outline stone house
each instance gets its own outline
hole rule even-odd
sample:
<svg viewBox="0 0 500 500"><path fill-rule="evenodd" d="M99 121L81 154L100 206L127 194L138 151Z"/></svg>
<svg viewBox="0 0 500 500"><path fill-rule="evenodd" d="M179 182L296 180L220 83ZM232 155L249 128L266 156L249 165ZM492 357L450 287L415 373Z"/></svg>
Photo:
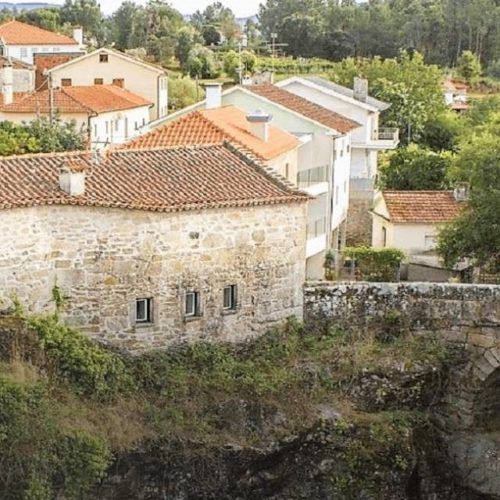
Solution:
<svg viewBox="0 0 500 500"><path fill-rule="evenodd" d="M295 190L259 163L226 142L207 146L149 150L109 152L107 156L85 153L32 155L0 159L0 289L5 303L13 293L32 313L52 309L51 290L56 283L69 298L63 319L94 338L117 347L133 351L164 347L176 342L204 339L237 341L261 334L290 316L302 317L302 286L305 279L307 196Z"/></svg>
<svg viewBox="0 0 500 500"><path fill-rule="evenodd" d="M408 279L415 281L445 281L449 276L435 252L437 234L440 226L452 220L459 214L461 208L459 192L451 191L384 191L377 194L372 212L373 223L372 240L372 247L377 248L391 247L401 249L407 256L406 270Z"/></svg>
<svg viewBox="0 0 500 500"><path fill-rule="evenodd" d="M81 28L74 28L72 37L50 31L25 23L15 20L10 20L0 25L0 55L16 59L28 64L33 64L34 56L38 53L56 54L61 52L74 53L82 53L86 50L83 41L83 32Z"/></svg>
<svg viewBox="0 0 500 500"><path fill-rule="evenodd" d="M308 279L320 279L324 277L324 265L326 252L330 249L341 248L345 241L345 232L349 192L350 136L352 130L359 126L356 122L273 85L266 84L247 87L238 86L221 93L221 86L212 85L207 88L207 96L205 100L171 115L165 119L151 124L152 128L159 127L195 110L235 107L240 109L250 116L257 110L267 116L272 117L272 125L283 130L296 137L299 142L297 159L296 178L289 177L296 172L289 169L287 178L301 189L314 198L309 204L309 209L307 230L308 237L306 250ZM283 170L274 165L270 165L282 174Z"/></svg>
<svg viewBox="0 0 500 500"><path fill-rule="evenodd" d="M397 128L383 128L379 127L380 114L391 106L368 95L368 81L355 77L353 89L341 86L323 78L312 77L293 77L278 83L279 87L356 121L360 126L352 131L350 165L349 220L347 230L348 245L361 244L368 244L371 239L371 221L370 212L375 194L375 181L378 169L378 155L380 151L395 149L399 142L399 133Z"/></svg>
<svg viewBox="0 0 500 500"><path fill-rule="evenodd" d="M8 82L12 82L12 73L8 78L4 79L3 92L0 96L0 120L6 120L16 123L30 122L39 117L49 117L51 114L65 122L75 121L78 129L88 134L90 144L95 149L102 148L110 144L120 144L137 134L140 128L147 124L152 103L143 98L115 85L97 85L85 87L65 87L51 91L47 90L15 93ZM12 67L3 67L4 78L8 71L12 71Z"/></svg>

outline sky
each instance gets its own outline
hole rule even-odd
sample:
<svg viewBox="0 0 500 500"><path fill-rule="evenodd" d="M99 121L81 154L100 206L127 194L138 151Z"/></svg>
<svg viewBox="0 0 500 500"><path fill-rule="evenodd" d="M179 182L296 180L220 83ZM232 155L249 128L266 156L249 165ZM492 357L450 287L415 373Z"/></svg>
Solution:
<svg viewBox="0 0 500 500"><path fill-rule="evenodd" d="M257 14L259 4L264 0L222 0L222 3L226 6L232 9L237 17L245 17ZM213 0L170 0L171 5L182 13L185 14L191 14L198 10L203 9L215 1ZM122 0L100 0L101 7L105 14L109 14L116 10L122 2ZM147 0L135 0L137 4L145 4ZM56 3L63 3L63 0L60 0Z"/></svg>

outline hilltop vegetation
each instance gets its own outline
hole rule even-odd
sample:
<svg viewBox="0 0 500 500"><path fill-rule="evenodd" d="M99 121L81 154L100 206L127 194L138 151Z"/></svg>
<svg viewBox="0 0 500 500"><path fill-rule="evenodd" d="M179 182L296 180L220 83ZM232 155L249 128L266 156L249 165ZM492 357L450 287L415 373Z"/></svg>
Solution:
<svg viewBox="0 0 500 500"><path fill-rule="evenodd" d="M242 470L240 482L227 471L229 450L242 450L230 460L244 467L256 467L259 459L254 450L275 449L289 454L301 442L300 460L314 468L324 453L337 459L317 477L296 484L298 477L272 487L277 492L297 488L303 492L320 484L344 498L361 488L374 498L381 490L394 499L409 479L414 463L413 430L427 425L426 410L439 389L439 374L449 355L438 342L399 335L392 326L391 333L377 339L344 334L333 327L324 333L308 331L294 322L244 346L202 343L130 359L93 344L75 331L60 324L55 316L20 318L19 314L0 318L0 469L9 473L0 475L0 497L7 499L28 498L49 499L62 494L66 499L88 498L104 478L102 498L112 498L117 487L104 481L117 459L122 464L130 456L158 457L158 467L167 467L166 487L173 491L210 498L233 498L236 493L245 497L250 493ZM378 373L379 392L363 389L363 382ZM188 484L179 479L191 473ZM147 488L147 479L142 477L142 487ZM398 381L402 376L407 381L401 386Z"/></svg>

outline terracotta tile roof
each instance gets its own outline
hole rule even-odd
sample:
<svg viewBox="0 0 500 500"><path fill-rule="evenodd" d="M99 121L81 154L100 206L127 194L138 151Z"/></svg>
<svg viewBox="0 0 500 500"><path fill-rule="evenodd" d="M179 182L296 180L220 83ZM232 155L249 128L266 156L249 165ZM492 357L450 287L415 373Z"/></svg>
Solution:
<svg viewBox="0 0 500 500"><path fill-rule="evenodd" d="M75 205L171 212L215 208L303 202L309 200L308 196L293 189L270 174L265 168L243 156L228 144L216 146L175 148L169 149L113 152L99 162L93 164L90 152L82 152L63 154L32 155L0 158L0 209L49 205ZM62 168L74 168L75 164L79 170L86 170L86 190L84 195L71 197L60 190L58 176Z"/></svg>
<svg viewBox="0 0 500 500"><path fill-rule="evenodd" d="M468 88L467 84L458 80L447 79L443 81L443 87L448 90L455 91L466 91Z"/></svg>
<svg viewBox="0 0 500 500"><path fill-rule="evenodd" d="M271 84L262 84L250 86L245 88L258 95L272 101L330 128L342 133L346 133L362 125L350 119L332 111L284 89Z"/></svg>
<svg viewBox="0 0 500 500"><path fill-rule="evenodd" d="M459 214L461 205L455 199L453 191L384 191L382 194L384 198L390 218L391 222L398 223L423 223L432 224L443 223L451 220Z"/></svg>
<svg viewBox="0 0 500 500"><path fill-rule="evenodd" d="M39 53L34 55L34 66L36 67L35 80L35 89L47 88L48 76L44 74L45 71L69 61L81 55L77 53L55 54Z"/></svg>
<svg viewBox="0 0 500 500"><path fill-rule="evenodd" d="M108 112L112 111L130 109L151 104L149 101L126 90L113 85L97 85L82 87L64 87L53 91L53 100L55 109L62 113L82 113L87 114ZM13 102L5 106L1 100L0 110L6 113L33 113L48 114L50 110L50 97L48 89L36 92L15 94Z"/></svg>
<svg viewBox="0 0 500 500"><path fill-rule="evenodd" d="M251 133L246 117L246 113L233 106L228 106L215 109L192 112L130 142L123 147L127 149L138 149L164 147L170 147L180 145L201 145L220 144L224 141L230 142L246 150L261 160L269 160L298 147L298 141L296 137L271 125L269 127L269 138L267 142L260 139Z"/></svg>
<svg viewBox="0 0 500 500"><path fill-rule="evenodd" d="M2 38L7 45L78 45L76 41L71 37L50 31L15 20L12 20L0 25L0 38Z"/></svg>

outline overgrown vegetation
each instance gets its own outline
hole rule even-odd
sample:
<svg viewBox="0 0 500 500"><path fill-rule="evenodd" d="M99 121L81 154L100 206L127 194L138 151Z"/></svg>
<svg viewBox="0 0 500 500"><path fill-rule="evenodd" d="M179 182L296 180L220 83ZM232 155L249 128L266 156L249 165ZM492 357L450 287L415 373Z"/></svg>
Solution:
<svg viewBox="0 0 500 500"><path fill-rule="evenodd" d="M58 495L71 499L88 498L89 492L110 465L115 454L133 450L142 443L153 440L166 446L177 441L203 443L207 447L235 443L261 446L293 433L299 433L318 422L317 405L326 403L341 412L345 425L341 433L346 444L345 452L350 459L352 487L366 462L359 448L359 435L370 441L370 446L396 446L398 439L407 444L409 424L400 429L391 417L364 414L353 407L348 398L352 380L370 371L390 370L394 364L413 366L416 360L438 366L446 359L446 351L437 343L402 335L392 335L382 338L344 333L333 327L321 333L308 331L292 320L287 326L242 346L201 343L132 358L124 357L92 343L80 334L50 317L1 318L0 371L0 469L10 474L0 474L0 496L7 499L27 498L48 499ZM284 415L279 420L271 417L277 414Z"/></svg>
<svg viewBox="0 0 500 500"><path fill-rule="evenodd" d="M393 248L386 248L378 249L370 247L361 246L359 247L347 247L344 251L344 256L351 260L357 279L375 282L385 282L398 281L399 277L399 270L400 266L405 259L405 254L400 250Z"/></svg>
<svg viewBox="0 0 500 500"><path fill-rule="evenodd" d="M88 140L86 134L82 131L78 130L75 122L62 122L58 120L51 124L49 120L45 118L39 118L32 121L28 124L17 124L7 121L0 121L0 156L4 156L31 153L41 153L81 150L86 148Z"/></svg>

